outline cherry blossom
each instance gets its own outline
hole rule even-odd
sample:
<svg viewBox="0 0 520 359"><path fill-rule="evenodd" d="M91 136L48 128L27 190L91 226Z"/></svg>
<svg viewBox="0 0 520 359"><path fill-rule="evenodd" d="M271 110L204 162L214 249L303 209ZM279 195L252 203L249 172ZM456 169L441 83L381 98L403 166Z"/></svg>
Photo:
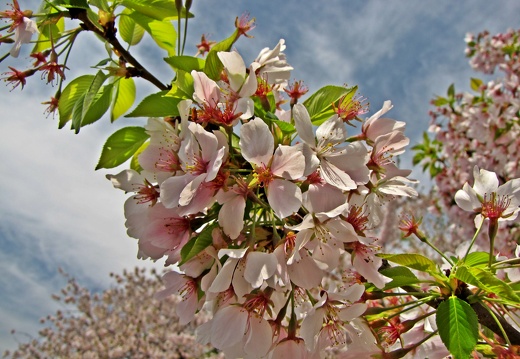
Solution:
<svg viewBox="0 0 520 359"><path fill-rule="evenodd" d="M314 136L310 117L306 108L300 104L296 104L293 109L295 126L302 141L311 148L314 154L311 164L319 166L320 172L320 176L328 183L342 190L349 190L357 188L357 184L362 184L368 182L369 169L366 166L368 159L368 153L365 147L357 143L351 144L347 146L343 146L347 136L346 130L342 120L337 116L333 116L322 124L316 131L316 136Z"/></svg>
<svg viewBox="0 0 520 359"><path fill-rule="evenodd" d="M258 181L266 188L268 201L276 215L280 218L284 218L297 211L301 204L302 196L300 188L289 180L295 180L303 176L305 168L305 159L303 155L297 147L291 146L279 145L274 151L274 141L269 128L262 119L257 118L241 126L241 134L240 147L244 158L254 166Z"/></svg>
<svg viewBox="0 0 520 359"><path fill-rule="evenodd" d="M180 166L184 173L183 175L170 177L161 183L161 200L166 208L179 208L179 214L188 214L195 213L202 210L210 204L216 191L209 183L216 179L220 168L227 154L227 148L225 144L225 140L220 132L210 133L198 124L191 122L188 127L186 137L182 140L178 154L181 164Z"/></svg>
<svg viewBox="0 0 520 359"><path fill-rule="evenodd" d="M475 219L475 226L478 228L485 219L492 221L506 221L515 219L520 209L520 179L515 179L507 182L499 186L499 182L496 173L482 169L475 166L473 171L474 179L474 184L471 188L468 183L465 183L462 190L457 191L455 195L455 200L458 206L467 211L478 213Z"/></svg>

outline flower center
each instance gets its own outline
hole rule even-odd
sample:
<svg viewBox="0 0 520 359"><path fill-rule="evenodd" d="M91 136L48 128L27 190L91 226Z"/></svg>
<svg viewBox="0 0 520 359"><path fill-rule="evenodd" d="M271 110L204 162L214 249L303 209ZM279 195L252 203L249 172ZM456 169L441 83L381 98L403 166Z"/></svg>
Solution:
<svg viewBox="0 0 520 359"><path fill-rule="evenodd" d="M258 167L255 170L258 181L264 186L268 186L271 181L272 181L274 177L271 171L267 166L263 165Z"/></svg>
<svg viewBox="0 0 520 359"><path fill-rule="evenodd" d="M481 213L483 217L491 219L505 218L511 216L512 212L506 215L503 213L508 209L511 202L511 197L506 195L499 196L493 191L490 196L486 194L484 196L484 200L482 204Z"/></svg>

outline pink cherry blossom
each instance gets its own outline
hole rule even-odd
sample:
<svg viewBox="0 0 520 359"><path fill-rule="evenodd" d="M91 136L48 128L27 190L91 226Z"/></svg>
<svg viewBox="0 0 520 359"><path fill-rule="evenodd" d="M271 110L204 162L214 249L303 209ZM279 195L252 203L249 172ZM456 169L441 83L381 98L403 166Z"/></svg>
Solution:
<svg viewBox="0 0 520 359"><path fill-rule="evenodd" d="M168 208L179 208L179 213L183 215L195 213L201 211L211 203L216 192L215 188L211 185L211 181L216 179L220 168L227 155L227 149L225 140L222 133L218 132L215 134L206 131L201 125L191 122L188 127L188 131L183 138L179 152L179 157L184 174L179 176L174 176L167 179L161 183L161 202Z"/></svg>
<svg viewBox="0 0 520 359"><path fill-rule="evenodd" d="M467 211L478 213L475 219L475 226L478 228L485 219L492 221L506 221L515 219L520 209L520 179L516 179L509 181L504 184L499 186L498 178L495 173L479 168L475 166L473 171L474 179L474 184L471 188L468 183L465 183L462 190L457 191L455 195L455 200L458 206Z"/></svg>
<svg viewBox="0 0 520 359"><path fill-rule="evenodd" d="M300 188L294 183L289 180L297 180L303 175L305 168L305 159L302 153L295 147L280 145L274 151L274 141L271 133L268 127L263 120L258 117L242 126L241 131L240 147L242 151L242 156L253 165L259 182L263 184L266 189L268 201L276 215L280 218L284 218L295 212L300 208L302 197Z"/></svg>
<svg viewBox="0 0 520 359"><path fill-rule="evenodd" d="M295 124L298 134L304 143L310 147L313 153L312 164L319 168L321 177L328 183L342 190L351 190L357 188L357 185L368 182L369 171L366 165L368 158L368 152L364 146L356 143L344 146L347 134L343 121L336 115L324 122L316 131L316 135L314 135L312 125L309 114L306 108L300 104L296 104L293 108L293 113Z"/></svg>
<svg viewBox="0 0 520 359"><path fill-rule="evenodd" d="M185 276L176 272L172 271L167 273L162 277L166 288L155 295L156 298L160 300L174 294L178 295L182 298L180 303L176 306L176 312L179 318L181 324L188 324L194 317L196 311L200 309L204 301L204 298L198 298L198 286L196 282L193 278Z"/></svg>

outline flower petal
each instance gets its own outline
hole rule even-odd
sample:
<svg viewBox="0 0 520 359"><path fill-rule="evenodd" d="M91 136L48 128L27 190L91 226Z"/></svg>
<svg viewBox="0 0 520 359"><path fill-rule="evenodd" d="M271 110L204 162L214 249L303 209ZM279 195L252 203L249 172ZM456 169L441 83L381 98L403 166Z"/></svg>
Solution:
<svg viewBox="0 0 520 359"><path fill-rule="evenodd" d="M298 211L301 205L302 195L300 188L295 183L280 179L275 179L268 185L267 197L268 201L276 215L281 219L286 217Z"/></svg>
<svg viewBox="0 0 520 359"><path fill-rule="evenodd" d="M274 149L274 139L266 123L261 118L256 118L243 125L240 130L240 134L241 138L239 144L242 151L242 156L249 162L259 166L264 165L268 165L272 157Z"/></svg>

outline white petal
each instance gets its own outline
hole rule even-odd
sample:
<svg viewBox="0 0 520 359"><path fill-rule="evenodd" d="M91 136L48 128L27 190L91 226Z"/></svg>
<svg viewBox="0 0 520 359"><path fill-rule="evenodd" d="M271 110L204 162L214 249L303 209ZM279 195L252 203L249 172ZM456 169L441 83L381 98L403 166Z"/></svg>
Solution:
<svg viewBox="0 0 520 359"><path fill-rule="evenodd" d="M248 312L243 308L235 306L229 306L221 309L214 315L211 331L211 344L218 349L223 349L231 346L242 340L246 332L246 328L248 317Z"/></svg>
<svg viewBox="0 0 520 359"><path fill-rule="evenodd" d="M283 145L279 145L274 154L271 166L272 173L278 176L288 179L297 179L303 176L305 169L305 158L298 147L287 146Z"/></svg>
<svg viewBox="0 0 520 359"><path fill-rule="evenodd" d="M224 264L218 273L208 290L209 292L216 293L222 292L226 290L230 287L234 271L238 262L238 259L228 259Z"/></svg>
<svg viewBox="0 0 520 359"><path fill-rule="evenodd" d="M251 284L253 288L259 288L263 283L263 281L268 279L275 273L278 262L274 254L270 253L258 252L252 252L248 254L246 260L246 264L244 274L245 279Z"/></svg>
<svg viewBox="0 0 520 359"><path fill-rule="evenodd" d="M229 52L218 52L217 55L224 67L228 75L230 86L233 91L238 92L243 85L246 73L246 69L245 64L242 58L239 53L235 51Z"/></svg>
<svg viewBox="0 0 520 359"><path fill-rule="evenodd" d="M116 175L109 175L111 174L106 175L106 178L111 181L113 186L116 188L124 190L126 192L136 192L140 186L144 184L144 177L134 170L128 169L123 171Z"/></svg>
<svg viewBox="0 0 520 359"><path fill-rule="evenodd" d="M218 218L219 224L222 228L225 234L229 236L232 239L236 239L240 234L243 228L244 224L243 219L246 202L244 197L240 195L236 195L231 199L224 203L219 212Z"/></svg>
<svg viewBox="0 0 520 359"><path fill-rule="evenodd" d="M273 341L273 334L271 326L268 322L259 316L253 314L250 319L249 323L250 327L249 337L244 347L244 351L249 355L256 358L263 358L269 351L272 345Z"/></svg>
<svg viewBox="0 0 520 359"><path fill-rule="evenodd" d="M361 316L366 310L367 308L367 304L365 303L355 303L349 307L344 309L340 311L339 315L340 319L344 320L345 321L350 321Z"/></svg>
<svg viewBox="0 0 520 359"><path fill-rule="evenodd" d="M474 168L474 179L475 179L473 188L478 195L484 196L485 194L489 194L496 191L498 187L499 183L496 173L482 169L479 170L476 165Z"/></svg>
<svg viewBox="0 0 520 359"><path fill-rule="evenodd" d="M304 253L303 249L300 253L302 256L301 260L294 263L288 267L288 271L292 282L301 287L305 289L311 289L315 288L320 284L323 277L324 277L324 273L316 264L313 259L306 254L301 254Z"/></svg>
<svg viewBox="0 0 520 359"><path fill-rule="evenodd" d="M314 349L316 342L316 336L320 331L323 325L323 319L325 315L325 311L323 308L319 308L313 313L308 314L304 319L302 323L300 331L300 335L305 342L306 347L311 351Z"/></svg>
<svg viewBox="0 0 520 359"><path fill-rule="evenodd" d="M193 70L191 73L194 81L194 92L193 96L194 100L200 104L206 103L210 105L210 107L215 108L220 98L220 90L216 82L212 80L204 73Z"/></svg>
<svg viewBox="0 0 520 359"><path fill-rule="evenodd" d="M239 144L242 151L242 156L249 162L258 166L263 165L268 165L272 157L274 149L274 140L269 128L261 118L256 118L243 125L240 130L240 134L241 138Z"/></svg>
<svg viewBox="0 0 520 359"><path fill-rule="evenodd" d="M477 208L481 207L481 204L478 199L474 190L466 183L465 183L462 190L457 191L454 198L457 205L461 208L466 211L473 212Z"/></svg>
<svg viewBox="0 0 520 359"><path fill-rule="evenodd" d="M328 183L342 190L349 190L356 189L357 185L355 181L346 173L327 160L322 160L320 165L321 171L320 173L323 179Z"/></svg>
<svg viewBox="0 0 520 359"><path fill-rule="evenodd" d="M316 146L315 136L313 132L313 128L308 111L303 104L295 104L292 110L293 112L294 124L296 128L299 137L308 145L312 147Z"/></svg>
<svg viewBox="0 0 520 359"><path fill-rule="evenodd" d="M342 120L336 115L329 119L319 126L316 132L316 137L318 141L318 147L322 148L323 147L330 143L336 144L337 143L342 143L346 139L347 133L345 126Z"/></svg>
<svg viewBox="0 0 520 359"><path fill-rule="evenodd" d="M286 217L298 211L301 205L302 197L300 188L295 184L286 180L276 179L268 185L267 197L268 201L276 215L281 219Z"/></svg>

